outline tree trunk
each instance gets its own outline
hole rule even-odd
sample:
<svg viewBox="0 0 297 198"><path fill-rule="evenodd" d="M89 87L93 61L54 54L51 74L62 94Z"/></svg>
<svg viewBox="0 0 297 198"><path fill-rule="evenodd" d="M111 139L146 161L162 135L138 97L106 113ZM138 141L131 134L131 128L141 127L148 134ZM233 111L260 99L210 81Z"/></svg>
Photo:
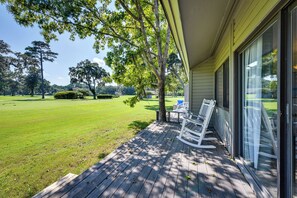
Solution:
<svg viewBox="0 0 297 198"><path fill-rule="evenodd" d="M41 70L41 82L42 80L41 84L42 98L42 99L46 98L44 96L44 83L43 68L43 61L42 52L40 52L40 56Z"/></svg>
<svg viewBox="0 0 297 198"><path fill-rule="evenodd" d="M93 95L93 99L96 99L96 92L94 88L93 90L91 84L88 83L87 86L88 84L89 89L92 93Z"/></svg>
<svg viewBox="0 0 297 198"><path fill-rule="evenodd" d="M159 121L165 122L166 120L166 115L165 98L165 80L162 80L158 82L158 86L159 92L158 94L159 98Z"/></svg>
<svg viewBox="0 0 297 198"><path fill-rule="evenodd" d="M30 94L32 98L34 95L34 89L35 88L31 89L31 93Z"/></svg>
<svg viewBox="0 0 297 198"><path fill-rule="evenodd" d="M96 100L96 82L97 81L93 80L94 88L93 99Z"/></svg>
<svg viewBox="0 0 297 198"><path fill-rule="evenodd" d="M166 114L165 97L165 76L166 62L162 61L159 62L160 68L160 78L158 82L159 94L159 120L163 122L167 121L166 120Z"/></svg>

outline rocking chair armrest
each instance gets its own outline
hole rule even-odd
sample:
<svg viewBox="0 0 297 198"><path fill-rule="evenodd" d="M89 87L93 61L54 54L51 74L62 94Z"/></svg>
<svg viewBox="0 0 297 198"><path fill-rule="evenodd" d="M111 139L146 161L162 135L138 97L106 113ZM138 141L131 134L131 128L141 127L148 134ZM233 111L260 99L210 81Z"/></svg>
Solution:
<svg viewBox="0 0 297 198"><path fill-rule="evenodd" d="M204 124L202 122L195 119L187 118L185 118L186 122L190 122L197 125L201 125L200 126Z"/></svg>
<svg viewBox="0 0 297 198"><path fill-rule="evenodd" d="M203 121L204 118L205 117L199 114L195 114L190 111L189 111L187 112L188 116L187 118L190 119L199 120L197 119L202 119Z"/></svg>
<svg viewBox="0 0 297 198"><path fill-rule="evenodd" d="M200 116L195 114L190 111L188 111L188 119L196 119L200 117Z"/></svg>
<svg viewBox="0 0 297 198"><path fill-rule="evenodd" d="M192 117L196 117L197 119L197 115L196 115L193 113L189 111L188 114L188 115Z"/></svg>

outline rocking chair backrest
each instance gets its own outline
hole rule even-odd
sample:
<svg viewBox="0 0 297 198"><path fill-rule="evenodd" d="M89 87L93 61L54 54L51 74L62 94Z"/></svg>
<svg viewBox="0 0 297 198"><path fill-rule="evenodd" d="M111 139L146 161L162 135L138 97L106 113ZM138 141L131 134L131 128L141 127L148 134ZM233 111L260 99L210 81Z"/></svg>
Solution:
<svg viewBox="0 0 297 198"><path fill-rule="evenodd" d="M204 116L203 125L202 124L203 129L201 129L206 131L206 129L207 129L213 112L216 102L215 100L206 100L206 101L203 105L206 107L203 107L202 116Z"/></svg>
<svg viewBox="0 0 297 198"><path fill-rule="evenodd" d="M204 122L206 117L207 117L207 113L209 109L209 107L213 106L214 104L215 106L215 100L210 100L204 99L201 106L198 116L197 120L198 118L199 120Z"/></svg>

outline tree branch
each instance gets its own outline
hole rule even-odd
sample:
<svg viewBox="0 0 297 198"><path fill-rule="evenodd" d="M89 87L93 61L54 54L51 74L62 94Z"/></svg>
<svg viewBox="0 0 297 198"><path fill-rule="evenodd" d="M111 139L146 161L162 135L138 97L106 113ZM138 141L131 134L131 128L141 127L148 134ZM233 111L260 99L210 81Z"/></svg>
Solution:
<svg viewBox="0 0 297 198"><path fill-rule="evenodd" d="M152 6L153 7L155 5L151 3L151 2L143 0L143 2L147 4Z"/></svg>
<svg viewBox="0 0 297 198"><path fill-rule="evenodd" d="M122 0L118 0L121 5L127 13L137 21L140 21L139 17L138 17L129 10L129 9Z"/></svg>
<svg viewBox="0 0 297 198"><path fill-rule="evenodd" d="M142 55L144 60L148 66L152 68L153 72L159 81L160 79L161 81L161 77L160 74L158 70L159 69L155 67L154 64L150 63L148 59L148 57L146 53L142 53L144 54Z"/></svg>
<svg viewBox="0 0 297 198"><path fill-rule="evenodd" d="M154 30L156 33L157 31L157 30L153 23L151 22L149 18L145 15L144 11L140 5L140 9L141 13L145 19Z"/></svg>
<svg viewBox="0 0 297 198"><path fill-rule="evenodd" d="M153 66L151 67L155 70L154 64L152 58L150 54L152 54L150 45L148 41L146 29L145 28L143 19L141 13L140 15L141 11L141 7L139 1L140 0L136 0L136 5L139 15L139 19L140 19L139 21L141 26L141 30L144 38L144 44L145 48L144 46L146 52L145 57L147 60L148 65ZM154 73L156 74L158 79L160 79L160 75L159 72Z"/></svg>
<svg viewBox="0 0 297 198"><path fill-rule="evenodd" d="M113 27L104 21L101 17L99 11L98 13L98 9L94 9L90 8L86 2L87 1L84 1L82 2L84 6L89 12L93 13L96 17L103 25L104 26L109 28L113 33L113 35L116 35L118 39L119 38L124 38L118 34ZM125 39L126 42L129 40ZM122 26L121 28L123 28ZM134 29L136 29L135 27ZM131 45L131 42L130 43Z"/></svg>
<svg viewBox="0 0 297 198"><path fill-rule="evenodd" d="M50 18L54 21L58 23L64 23L69 24L74 26L78 26L78 27L87 29L92 32L96 34L99 34L97 33L104 35L109 36L120 39L121 40L129 44L134 47L139 48L139 46L133 43L127 39L117 34L116 35L114 34L109 33L97 30L98 29L93 29L87 26L85 26L81 24L73 22L69 20L60 20L57 18L49 15L45 13L42 13L38 12L36 13L42 14ZM56 15L58 15L59 16L57 12ZM60 17L62 17L61 15Z"/></svg>
<svg viewBox="0 0 297 198"><path fill-rule="evenodd" d="M160 25L159 10L158 0L154 0L154 12L155 16L156 32L156 36L158 52L158 62L161 68L160 69L162 70L163 61L162 46L161 31Z"/></svg>
<svg viewBox="0 0 297 198"><path fill-rule="evenodd" d="M164 52L163 59L163 64L166 64L168 55L169 47L170 43L170 39L171 33L169 25L168 25L167 29L166 40Z"/></svg>

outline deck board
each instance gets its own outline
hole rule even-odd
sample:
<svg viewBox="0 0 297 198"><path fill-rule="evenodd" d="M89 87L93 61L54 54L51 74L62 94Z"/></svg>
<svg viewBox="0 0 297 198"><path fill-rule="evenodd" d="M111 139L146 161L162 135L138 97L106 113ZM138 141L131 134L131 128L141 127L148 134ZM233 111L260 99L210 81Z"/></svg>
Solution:
<svg viewBox="0 0 297 198"><path fill-rule="evenodd" d="M91 198L96 197L223 197L256 197L253 191L248 184L235 163L229 158L227 153L222 144L218 141L211 142L218 147L215 149L197 149L184 144L176 138L181 125L170 123L153 123L149 127L142 131L134 138L121 146L102 160L66 184L61 185L59 190L55 187L54 193L46 193L46 197L87 197Z"/></svg>

